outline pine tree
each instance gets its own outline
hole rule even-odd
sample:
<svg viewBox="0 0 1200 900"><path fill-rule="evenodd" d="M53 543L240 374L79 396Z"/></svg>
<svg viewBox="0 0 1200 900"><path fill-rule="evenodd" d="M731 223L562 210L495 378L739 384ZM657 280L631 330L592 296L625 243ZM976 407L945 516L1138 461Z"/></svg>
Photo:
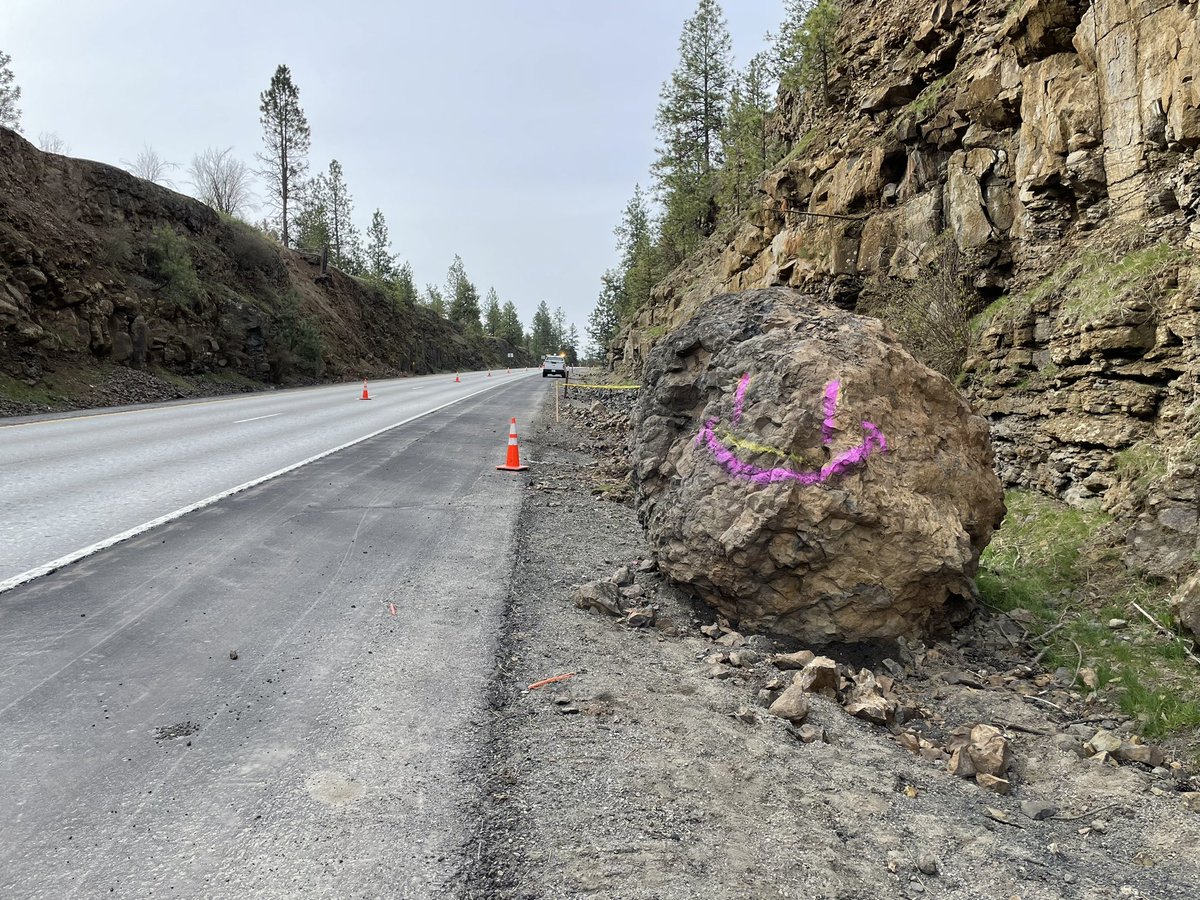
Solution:
<svg viewBox="0 0 1200 900"><path fill-rule="evenodd" d="M440 289L436 286L432 284L427 284L422 302L437 315L440 317L445 317L445 303L443 295Z"/></svg>
<svg viewBox="0 0 1200 900"><path fill-rule="evenodd" d="M568 365L574 366L579 364L579 357L578 353L579 343L579 336L577 328L573 322L568 329L564 337L564 349L567 354L566 361Z"/></svg>
<svg viewBox="0 0 1200 900"><path fill-rule="evenodd" d="M621 310L624 305L623 292L623 279L618 272L609 269L602 277L602 287L597 303L590 316L587 329L591 344L591 356L597 359L604 359L609 346L619 327Z"/></svg>
<svg viewBox="0 0 1200 900"><path fill-rule="evenodd" d="M538 306L532 319L529 337L529 348L532 355L536 358L558 351L554 346L553 323L549 309L545 301L541 301Z"/></svg>
<svg viewBox="0 0 1200 900"><path fill-rule="evenodd" d="M334 159L329 163L328 174L325 176L331 261L337 267L345 270L349 246L349 240L353 226L351 222L353 203L349 194L342 167L338 160Z"/></svg>
<svg viewBox="0 0 1200 900"><path fill-rule="evenodd" d="M391 245L385 218L380 210L376 209L372 216L371 224L367 233L367 244L365 253L367 274L376 279L383 281L391 279L395 273L395 257L391 250Z"/></svg>
<svg viewBox="0 0 1200 900"><path fill-rule="evenodd" d="M562 307L556 307L552 317L552 336L551 340L552 348L551 352L558 352L564 349L567 330L565 312Z"/></svg>
<svg viewBox="0 0 1200 900"><path fill-rule="evenodd" d="M299 104L299 92L292 80L289 68L280 64L272 77L268 88L260 96L260 122L263 128L265 150L256 156L263 167L257 172L267 183L268 201L278 212L279 230L284 246L291 246L290 215L296 190L307 171L307 155L310 144L310 131L305 115Z"/></svg>
<svg viewBox="0 0 1200 900"><path fill-rule="evenodd" d="M515 346L523 346L526 342L526 336L516 308L512 301L506 301L501 312L501 323L498 335L507 342Z"/></svg>
<svg viewBox="0 0 1200 900"><path fill-rule="evenodd" d="M840 8L835 0L788 0L784 22L774 48L780 83L784 89L798 93L811 92L819 94L822 105L826 108L831 107L830 75L837 58L835 42L836 31L840 18Z"/></svg>
<svg viewBox="0 0 1200 900"><path fill-rule="evenodd" d="M621 222L614 231L618 241L617 248L620 255L620 269L622 306L618 312L622 315L630 315L649 301L652 289L663 273L660 268L649 207L645 194L638 184L633 196L627 204Z"/></svg>
<svg viewBox="0 0 1200 900"><path fill-rule="evenodd" d="M680 64L663 87L655 125L662 142L654 168L665 208L663 239L675 259L679 259L696 247L701 239L712 232L717 218L717 170L721 163L720 134L724 126L732 74L731 41L720 5L714 0L700 0L695 15L685 23L680 41Z"/></svg>
<svg viewBox="0 0 1200 900"><path fill-rule="evenodd" d="M366 253L361 234L357 227L352 223L347 223L346 232L343 238L342 263L341 269L348 274L361 277L367 275L367 264Z"/></svg>
<svg viewBox="0 0 1200 900"><path fill-rule="evenodd" d="M776 143L771 137L769 123L773 105L773 85L770 74L771 62L766 53L759 53L751 59L745 71L737 77L731 94L728 121L721 137L726 164L721 174L721 205L723 214L736 216L748 209L755 188L762 175L778 158Z"/></svg>
<svg viewBox="0 0 1200 900"><path fill-rule="evenodd" d="M15 84L15 77L10 66L12 56L0 50L0 125L20 132L21 111L18 105L21 95L21 88Z"/></svg>
<svg viewBox="0 0 1200 900"><path fill-rule="evenodd" d="M490 287L486 296L485 305L484 321L485 332L491 337L501 337L502 313L497 293L494 287Z"/></svg>
<svg viewBox="0 0 1200 900"><path fill-rule="evenodd" d="M297 209L293 221L295 237L295 246L307 250L318 251L331 245L331 230L329 195L329 184L324 175L320 174L303 184L303 189L298 192Z"/></svg>
<svg viewBox="0 0 1200 900"><path fill-rule="evenodd" d="M405 306L412 306L416 304L418 299L411 265L406 261L397 269L390 286L391 291L397 302Z"/></svg>
<svg viewBox="0 0 1200 900"><path fill-rule="evenodd" d="M460 256L456 254L447 274L446 294L449 299L449 319L461 323L470 333L482 333L478 292L467 276L463 262Z"/></svg>

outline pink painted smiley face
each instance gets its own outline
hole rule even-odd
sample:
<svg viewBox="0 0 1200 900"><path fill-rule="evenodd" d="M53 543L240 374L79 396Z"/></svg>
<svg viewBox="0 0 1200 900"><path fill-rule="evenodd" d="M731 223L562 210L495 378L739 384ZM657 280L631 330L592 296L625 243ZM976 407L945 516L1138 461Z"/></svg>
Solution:
<svg viewBox="0 0 1200 900"><path fill-rule="evenodd" d="M785 467L763 468L739 459L733 449L716 434L718 419L706 420L695 440L696 445L706 447L718 464L731 476L758 484L793 482L808 485L823 483L863 463L876 452L886 452L888 448L887 438L876 425L867 421L860 422L865 436L859 444L841 452L820 469L804 470ZM841 382L834 380L825 385L823 401L822 444L829 447L833 441ZM733 425L739 425L744 414L745 398L751 379L750 373L746 373L741 378L734 397Z"/></svg>

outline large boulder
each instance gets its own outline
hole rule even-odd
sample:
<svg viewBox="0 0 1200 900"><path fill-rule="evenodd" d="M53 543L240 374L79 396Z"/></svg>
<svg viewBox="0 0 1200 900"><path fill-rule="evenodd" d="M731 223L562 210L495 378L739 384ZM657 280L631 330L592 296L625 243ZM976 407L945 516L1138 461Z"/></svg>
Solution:
<svg viewBox="0 0 1200 900"><path fill-rule="evenodd" d="M972 412L949 381L912 358L880 322L833 309L788 288L771 288L715 297L689 322L663 340L649 356L635 424L634 461L638 511L663 573L693 589L741 628L789 635L811 643L852 642L915 636L960 622L971 609L978 558L1004 514L1001 484L994 473L986 423Z"/></svg>

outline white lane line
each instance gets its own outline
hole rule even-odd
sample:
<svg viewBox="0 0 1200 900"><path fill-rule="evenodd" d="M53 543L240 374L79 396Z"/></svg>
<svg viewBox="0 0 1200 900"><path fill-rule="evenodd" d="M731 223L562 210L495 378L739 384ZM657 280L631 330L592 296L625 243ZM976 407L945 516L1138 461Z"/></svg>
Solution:
<svg viewBox="0 0 1200 900"><path fill-rule="evenodd" d="M233 422L232 424L241 424L270 418L282 415L280 412L275 414L272 414L249 418Z"/></svg>
<svg viewBox="0 0 1200 900"><path fill-rule="evenodd" d="M50 574L61 568L193 512L211 505L225 498L244 491L385 433L494 389L492 385L418 414L292 464L196 502L70 553L50 562L0 582L0 594L40 577Z"/></svg>

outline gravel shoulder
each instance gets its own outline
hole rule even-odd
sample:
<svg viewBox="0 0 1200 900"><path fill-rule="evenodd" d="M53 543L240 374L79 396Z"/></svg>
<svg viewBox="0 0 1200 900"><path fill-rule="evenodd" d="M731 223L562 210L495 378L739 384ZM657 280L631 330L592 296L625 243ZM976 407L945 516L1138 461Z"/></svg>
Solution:
<svg viewBox="0 0 1200 900"><path fill-rule="evenodd" d="M880 653L827 650L850 674L865 665L894 683L908 722L883 728L853 717L836 701L812 694L805 733L764 708L795 673L771 665L771 653L796 650L762 638L734 636L654 571L622 477L630 395L596 391L566 405L562 424L555 424L552 398L521 440L531 468L519 519L514 572L491 690L492 715L481 765L481 807L468 858L474 862L462 895L473 898L892 898L1192 898L1200 878L1200 816L1186 807L1184 792L1197 790L1184 772L1086 757L1082 744L1100 728L1128 731L1128 724L1102 710L1082 710L1012 635L1008 619L980 619L946 643L895 648L886 663ZM999 727L1012 748L1011 795L1001 796L947 772L945 758L927 759L902 747L907 732L940 747L954 728L981 723ZM612 576L623 565L635 571L632 604L657 607L654 626L637 627L571 603L576 586ZM567 672L572 678L530 691L527 685ZM1036 804L1055 810L1049 819L1029 816Z"/></svg>

